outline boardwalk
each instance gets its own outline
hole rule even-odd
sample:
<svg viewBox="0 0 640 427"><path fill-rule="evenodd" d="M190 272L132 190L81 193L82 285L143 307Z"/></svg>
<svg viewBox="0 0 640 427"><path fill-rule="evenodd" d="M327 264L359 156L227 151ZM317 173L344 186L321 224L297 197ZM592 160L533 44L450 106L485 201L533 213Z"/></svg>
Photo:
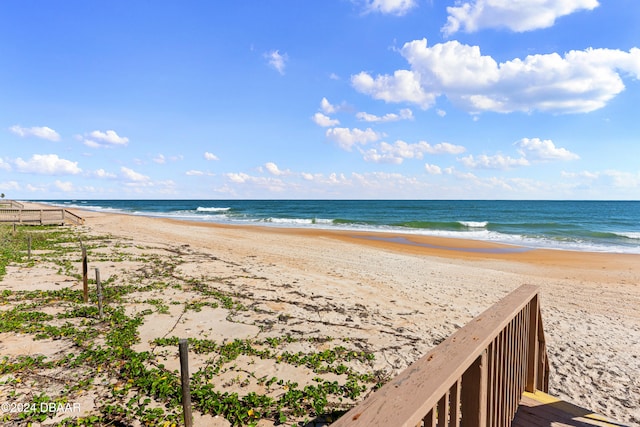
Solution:
<svg viewBox="0 0 640 427"><path fill-rule="evenodd" d="M0 204L0 223L9 223L31 225L66 225L71 224L76 225L80 225L84 223L84 219L73 213L65 209L58 208L42 209L4 208L8 204Z"/></svg>
<svg viewBox="0 0 640 427"><path fill-rule="evenodd" d="M510 426L515 427L547 426L551 427L581 427L600 426L617 427L626 425L608 419L591 411L561 400L542 392L533 393L524 392L520 403L519 408Z"/></svg>

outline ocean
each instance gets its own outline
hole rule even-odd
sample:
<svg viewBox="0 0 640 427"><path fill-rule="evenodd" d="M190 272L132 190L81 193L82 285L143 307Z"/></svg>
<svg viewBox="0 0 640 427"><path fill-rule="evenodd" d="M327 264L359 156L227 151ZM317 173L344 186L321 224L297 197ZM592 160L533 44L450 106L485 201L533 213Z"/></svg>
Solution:
<svg viewBox="0 0 640 427"><path fill-rule="evenodd" d="M37 200L54 205L128 214L217 223L287 227L390 232L492 241L531 248L621 253L640 253L640 201L554 201L384 200Z"/></svg>

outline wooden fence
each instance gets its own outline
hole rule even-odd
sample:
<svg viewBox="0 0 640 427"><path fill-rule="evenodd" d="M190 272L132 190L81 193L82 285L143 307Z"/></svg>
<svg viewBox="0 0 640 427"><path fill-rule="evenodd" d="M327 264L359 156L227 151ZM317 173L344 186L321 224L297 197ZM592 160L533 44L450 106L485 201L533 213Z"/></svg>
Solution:
<svg viewBox="0 0 640 427"><path fill-rule="evenodd" d="M4 199L0 199L0 209L6 208L13 209L23 209L24 207L25 206L21 203L13 200Z"/></svg>
<svg viewBox="0 0 640 427"><path fill-rule="evenodd" d="M549 367L540 311L538 288L530 285L523 285L467 324L339 419L332 427L380 426L402 426L413 427L426 426L450 427L487 426L509 426L515 415L523 392L539 390L547 392Z"/></svg>
<svg viewBox="0 0 640 427"><path fill-rule="evenodd" d="M6 209L0 208L0 222L7 222L21 224L51 225L55 224L64 225L69 223L79 225L84 224L84 219L65 209Z"/></svg>

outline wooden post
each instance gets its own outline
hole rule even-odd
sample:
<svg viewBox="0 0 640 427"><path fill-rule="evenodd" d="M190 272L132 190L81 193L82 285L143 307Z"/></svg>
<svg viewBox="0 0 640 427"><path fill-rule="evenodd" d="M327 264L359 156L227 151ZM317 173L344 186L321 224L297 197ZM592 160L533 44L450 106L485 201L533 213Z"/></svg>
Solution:
<svg viewBox="0 0 640 427"><path fill-rule="evenodd" d="M100 273L98 268L95 268L96 280L97 294L99 313L99 318L102 319L103 317L103 298L102 287L100 277Z"/></svg>
<svg viewBox="0 0 640 427"><path fill-rule="evenodd" d="M83 285L83 299L84 303L88 303L88 273L87 258L87 254L85 246L81 242L82 252L82 263Z"/></svg>
<svg viewBox="0 0 640 427"><path fill-rule="evenodd" d="M539 314L539 303L538 294L530 301L529 322L528 351L527 366L527 375L525 387L525 390L532 393L536 391L538 380L538 370L539 348L538 338Z"/></svg>
<svg viewBox="0 0 640 427"><path fill-rule="evenodd" d="M192 427L193 420L192 418L191 403L189 379L188 358L188 339L179 339L179 350L181 373L182 395L183 412L185 427Z"/></svg>
<svg viewBox="0 0 640 427"><path fill-rule="evenodd" d="M462 379L461 402L461 412L462 414L461 427L483 427L487 425L487 402L488 398L487 393L488 372L487 365L487 351L485 350L468 369L463 375Z"/></svg>

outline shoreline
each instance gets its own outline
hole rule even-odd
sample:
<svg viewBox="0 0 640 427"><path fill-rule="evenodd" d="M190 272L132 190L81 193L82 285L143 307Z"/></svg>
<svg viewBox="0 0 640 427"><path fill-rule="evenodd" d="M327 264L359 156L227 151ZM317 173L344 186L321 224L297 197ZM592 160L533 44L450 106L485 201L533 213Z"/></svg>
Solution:
<svg viewBox="0 0 640 427"><path fill-rule="evenodd" d="M563 239L552 237L543 233L536 236L528 236L528 232L505 232L497 228L487 227L488 222L481 222L485 227L475 228L468 228L464 231L449 229L418 228L395 226L391 223L367 226L362 224L349 226L333 223L331 219L323 220L317 224L303 215L299 219L293 214L294 219L266 218L259 216L245 222L233 219L221 219L202 217L190 214L190 207L180 206L182 210L155 212L139 211L131 212L114 208L102 208L98 205L85 207L81 205L50 202L31 202L42 203L58 207L100 213L130 215L210 224L240 226L294 229L317 231L356 233L394 234L410 238L423 238L482 241L489 245L493 243L507 247L527 248L529 250L544 250L578 252L640 255L640 246L632 244L635 240L628 240L613 242L600 237L592 239L579 237L570 233ZM601 233L627 237L638 233L633 232L602 231ZM471 222L452 219L441 219L441 221L465 224ZM236 208L226 208L208 208L216 211Z"/></svg>
<svg viewBox="0 0 640 427"><path fill-rule="evenodd" d="M381 231L359 231L281 227L273 227L262 225L254 225L226 224L121 213L107 213L88 210L74 209L89 216L114 215L166 223L180 227L192 227L205 229L253 232L260 234L279 236L296 236L313 239L329 239L352 244L366 246L398 253L427 256L455 260L498 261L509 261L517 264L540 265L553 269L571 268L577 270L573 273L607 275L607 270L633 270L640 264L640 254L579 251L559 249L540 249L481 240L421 235Z"/></svg>
<svg viewBox="0 0 640 427"><path fill-rule="evenodd" d="M640 312L640 272L637 267L640 255L548 250L514 251L512 246L490 242L425 236L254 226L219 224L85 210L72 208L86 220L82 230L113 236L112 245L127 245L141 254L159 252L178 263L181 274L196 280L217 281L222 276L229 291L247 294L260 311L243 315L239 324L216 324L215 329L230 339L237 337L238 325L247 327L266 311L276 316L278 330L308 336L355 337L376 355L377 367L396 374L457 329L523 283L540 286L544 327L551 366L551 394L619 421L640 423L640 403L632 399L640 393ZM104 280L149 268L138 264L100 263ZM179 301L193 297L191 291L172 291L164 297ZM141 332L143 343L168 331L147 329ZM159 328L170 320L162 316L155 320ZM0 286L13 286L10 274Z"/></svg>
<svg viewBox="0 0 640 427"><path fill-rule="evenodd" d="M77 207L68 207L69 211L83 212L89 215L118 215L145 218L179 224L192 224L198 226L227 229L253 229L276 233L280 232L308 236L331 236L346 241L354 239L361 239L367 241L362 243L382 247L401 249L405 246L413 246L413 249L406 248L402 250L413 253L422 253L447 257L448 252L452 252L448 256L455 258L457 253L463 257L482 258L488 256L500 254L506 255L520 253L532 253L536 255L528 261L526 257L518 258L523 262L539 262L555 264L559 254L564 259L574 261L578 258L586 258L589 262L601 260L610 263L612 257L633 262L634 258L640 261L640 253L612 252L526 246L510 243L479 239L473 239L454 237L445 237L399 231L373 230L358 230L302 227L274 226L259 224L231 224L209 221L200 221L196 219L179 219L162 216L138 214L123 212L108 212ZM37 206L53 206L43 202L27 202L22 203Z"/></svg>

